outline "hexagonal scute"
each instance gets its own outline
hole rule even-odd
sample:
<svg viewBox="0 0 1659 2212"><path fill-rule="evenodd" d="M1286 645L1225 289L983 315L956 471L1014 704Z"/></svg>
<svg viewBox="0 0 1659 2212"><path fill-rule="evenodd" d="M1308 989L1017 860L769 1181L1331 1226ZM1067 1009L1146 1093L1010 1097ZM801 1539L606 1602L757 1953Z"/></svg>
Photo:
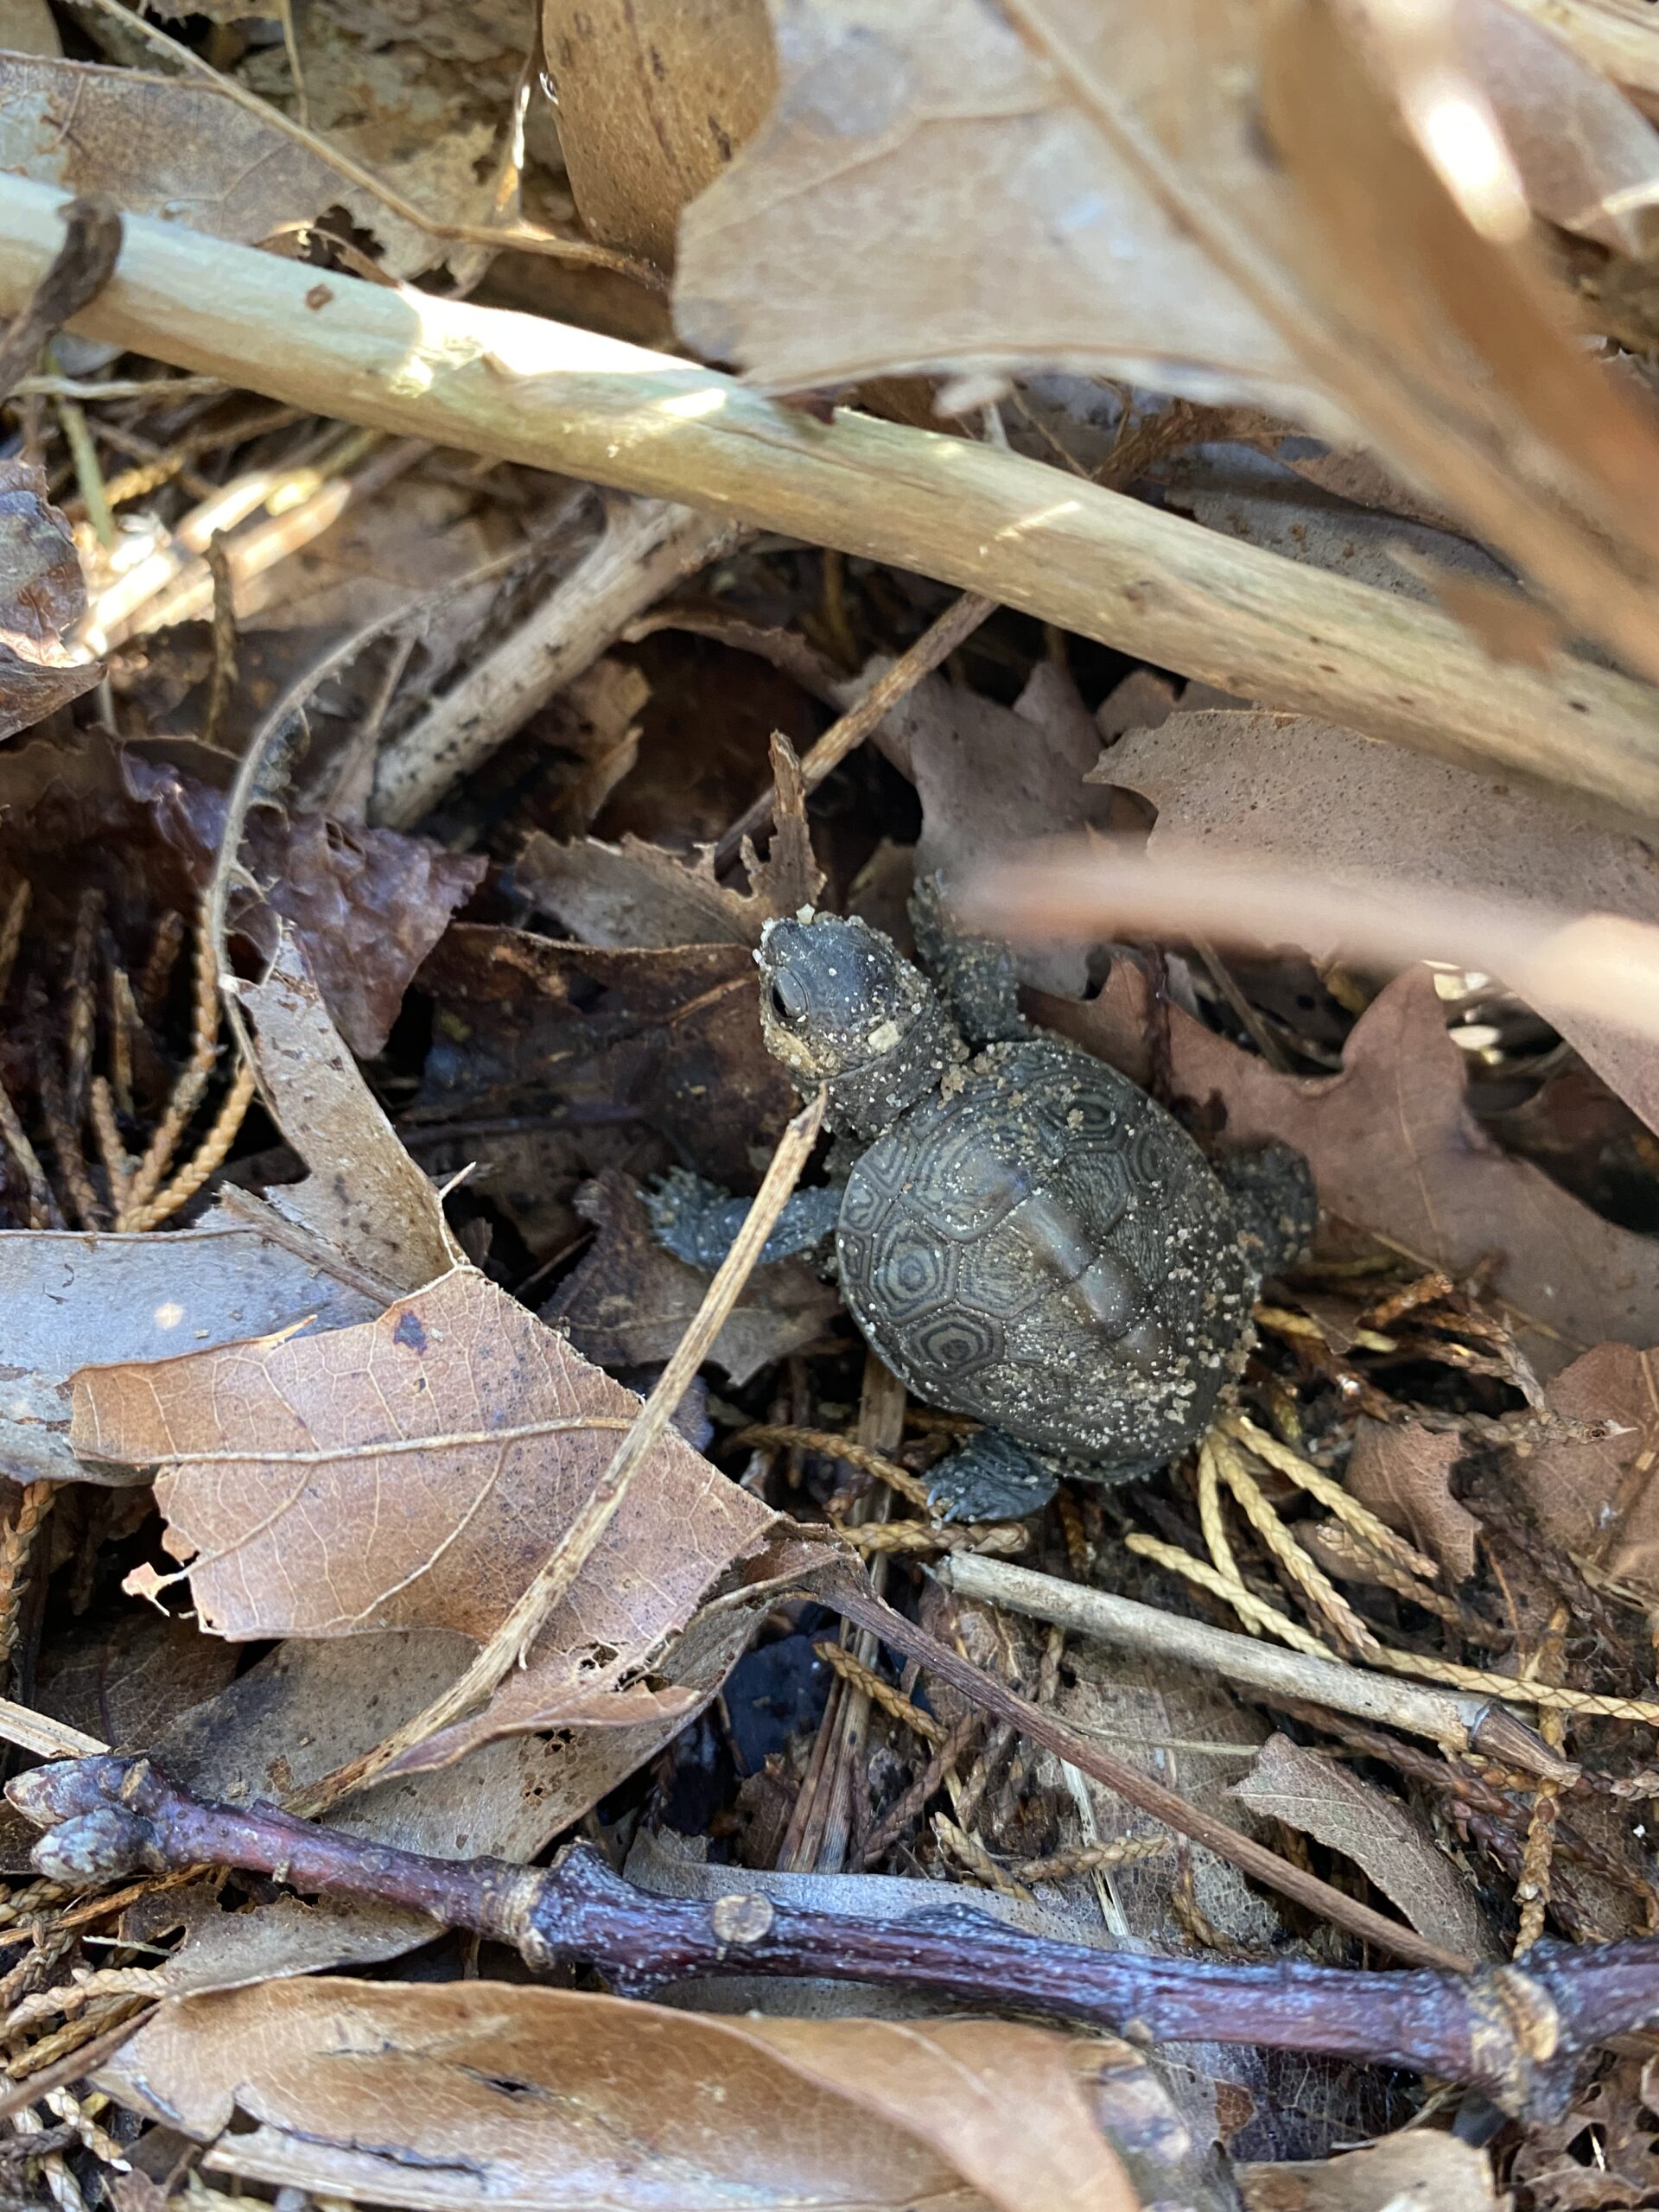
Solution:
<svg viewBox="0 0 1659 2212"><path fill-rule="evenodd" d="M941 1243L926 1224L901 1214L886 1224L874 1242L868 1281L868 1301L872 1310L882 1311L904 1323L944 1306L953 1305L957 1298L957 1255L955 1247Z"/></svg>
<svg viewBox="0 0 1659 2212"><path fill-rule="evenodd" d="M993 1317L957 1309L918 1319L906 1332L912 1359L946 1389L1002 1357L1003 1333Z"/></svg>

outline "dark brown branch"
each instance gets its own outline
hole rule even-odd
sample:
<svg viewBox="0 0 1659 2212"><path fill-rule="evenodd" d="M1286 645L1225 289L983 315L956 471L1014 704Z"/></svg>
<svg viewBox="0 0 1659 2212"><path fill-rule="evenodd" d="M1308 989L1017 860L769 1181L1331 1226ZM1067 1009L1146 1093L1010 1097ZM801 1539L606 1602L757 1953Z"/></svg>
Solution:
<svg viewBox="0 0 1659 2212"><path fill-rule="evenodd" d="M537 1970L564 1958L589 1961L626 1994L639 1996L680 1977L725 1974L826 1976L928 1990L966 2001L1103 2024L1139 2042L1207 2040L1298 2050L1408 2068L1477 2087L1510 2113L1539 2117L1562 2110L1577 2060L1595 2044L1659 2019L1659 1941L1643 1939L1597 1947L1538 1946L1526 1965L1469 1974L1348 1972L1292 1963L1255 1967L1115 1953L1046 1941L957 1904L904 1918L849 1916L790 1905L741 1887L712 1902L658 1897L629 1885L585 1845L570 1847L550 1870L528 1869L491 1859L447 1861L378 1847L266 1807L209 1805L174 1787L146 1760L102 1756L42 1767L8 1785L11 1802L48 1833L35 1847L35 1863L50 1878L79 1883L205 1863L266 1873L302 1890L346 1891L424 1911L438 1922L512 1943Z"/></svg>

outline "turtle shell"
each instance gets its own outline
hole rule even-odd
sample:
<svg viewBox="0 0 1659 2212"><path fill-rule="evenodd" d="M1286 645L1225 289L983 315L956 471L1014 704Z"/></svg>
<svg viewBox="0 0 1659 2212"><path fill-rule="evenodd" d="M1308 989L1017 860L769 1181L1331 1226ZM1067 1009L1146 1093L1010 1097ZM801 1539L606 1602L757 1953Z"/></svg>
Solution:
<svg viewBox="0 0 1659 2212"><path fill-rule="evenodd" d="M958 1086L916 1104L860 1156L846 1188L836 1230L842 1293L873 1347L918 1398L992 1424L1040 1452L1108 1473L1163 1464L1205 1430L1222 1388L1243 1363L1254 1284L1229 1198L1197 1147L1164 1108L1098 1059L1055 1043L1027 1041L991 1047L973 1060Z"/></svg>

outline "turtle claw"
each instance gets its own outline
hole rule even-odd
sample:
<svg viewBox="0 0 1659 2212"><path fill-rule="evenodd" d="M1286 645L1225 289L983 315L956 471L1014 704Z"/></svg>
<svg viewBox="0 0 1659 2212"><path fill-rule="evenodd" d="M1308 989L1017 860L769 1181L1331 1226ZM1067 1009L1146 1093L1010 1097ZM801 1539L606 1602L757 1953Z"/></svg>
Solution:
<svg viewBox="0 0 1659 2212"><path fill-rule="evenodd" d="M1055 1493L1058 1479L1050 1469L1007 1434L989 1429L981 1431L933 1469L927 1497L931 1509L946 1522L1010 1521L1026 1518L1042 1509Z"/></svg>

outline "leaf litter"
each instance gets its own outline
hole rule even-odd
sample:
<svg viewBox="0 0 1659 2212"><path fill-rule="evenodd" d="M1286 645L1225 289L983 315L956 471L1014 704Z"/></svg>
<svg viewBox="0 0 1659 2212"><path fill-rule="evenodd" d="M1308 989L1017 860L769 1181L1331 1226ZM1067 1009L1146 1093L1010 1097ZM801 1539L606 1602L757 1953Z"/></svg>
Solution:
<svg viewBox="0 0 1659 2212"><path fill-rule="evenodd" d="M1650 1927L1655 1274L1654 1043L1627 1002L1648 988L1612 938L1592 996L1446 944L1357 955L1325 884L1407 883L1478 910L1655 922L1648 817L1578 812L1439 732L1435 760L1157 667L811 543L729 536L651 613L600 588L580 677L556 696L505 671L594 544L595 491L340 423L62 334L14 396L0 524L0 1641L23 1744L108 1742L251 1821L303 1815L289 1860L119 1857L126 1814L41 1847L58 1880L0 1898L13 2169L29 2202L157 2212L169 2194L391 2202L1331 2205L1633 2202L1651 2179L1645 2080L1589 2033L1465 2143L1416 2075L1228 2020L1228 1971L1374 1967L1382 1954L1529 1963L1540 1937L1604 1942ZM1083 474L1274 560L1286 607L1316 570L1377 609L1371 690L1410 693L1416 611L1438 599L1490 654L1560 687L1543 780L1571 784L1573 639L1651 672L1651 72L1616 10L1463 0L1434 22L1389 10L842 6L576 12L402 7L260 13L237 2L143 29L109 4L77 10L70 48L5 57L7 168L314 264L320 319L378 277L662 341L661 273L675 257L678 342L791 396L780 449L840 386L873 412L1051 466L1058 512ZM645 1196L675 1168L753 1193L798 1103L762 1039L753 954L769 923L817 904L908 932L910 885L1106 833L1223 883L1240 855L1272 872L1290 942L1213 937L1198 900L1152 932L1069 912L1017 945L1027 1015L1153 1088L1207 1146L1290 1141L1309 1158L1324 1211L1313 1252L1262 1293L1241 1407L1190 1462L1109 1490L1076 1482L1028 1524L942 1526L925 1500L952 1427L899 1391L848 1325L832 1271L802 1255L753 1268L712 1320L706 1279L654 1241ZM1375 1686L1340 1711L1105 1649L948 1590L925 1562L957 1548L1289 1643ZM486 1916L408 1904L406 1852L497 1891L578 1834L631 1884L629 1955L531 1989ZM1198 2026L1147 2051L1012 2022L973 1888L1072 1961L1150 1956L1202 1997ZM943 1942L981 2012L908 1988L742 1972L806 1900L849 1932L902 1885L914 1957ZM432 811L406 830L372 826L377 757L448 740L485 700ZM1494 1756L1435 1747L1386 1703L1413 1676L1511 1732ZM953 650L906 682L822 781L811 746L942 622ZM734 1980L678 1974L664 1913L695 1896ZM295 1872L331 1834L357 1853L343 1889ZM256 804L226 799L251 741Z"/></svg>

